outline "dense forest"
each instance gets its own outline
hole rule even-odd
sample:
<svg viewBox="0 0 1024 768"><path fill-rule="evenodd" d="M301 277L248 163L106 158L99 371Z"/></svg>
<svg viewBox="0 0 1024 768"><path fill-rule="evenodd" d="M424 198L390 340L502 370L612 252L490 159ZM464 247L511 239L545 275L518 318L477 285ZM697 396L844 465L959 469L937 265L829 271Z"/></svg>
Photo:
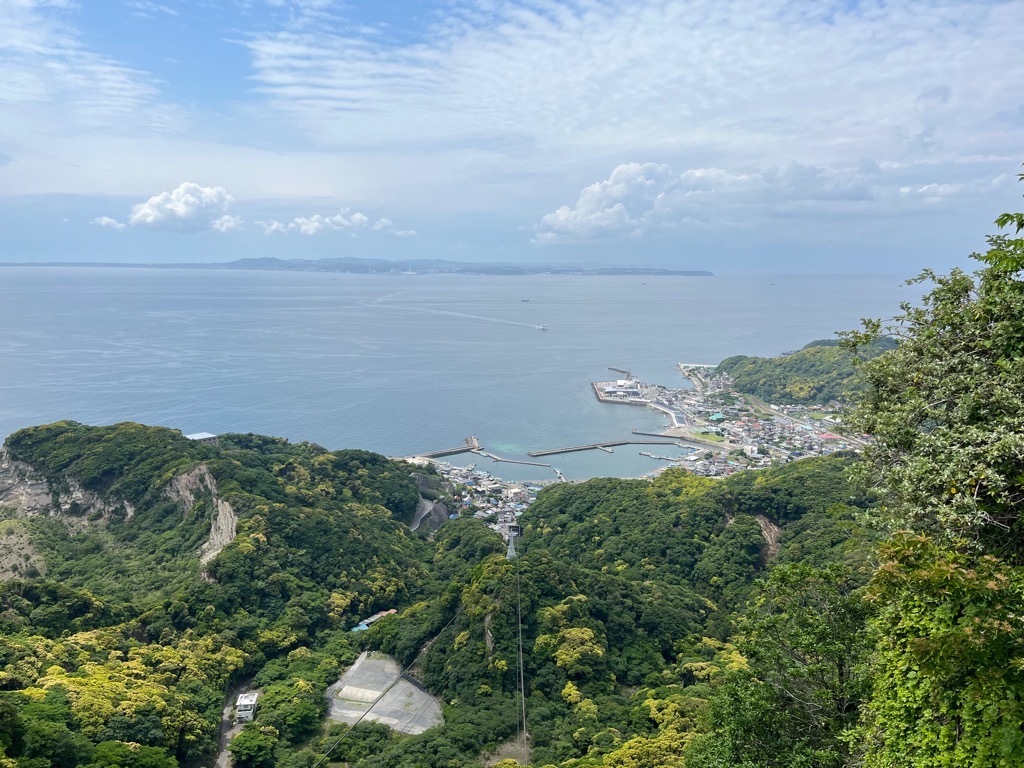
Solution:
<svg viewBox="0 0 1024 768"><path fill-rule="evenodd" d="M654 480L601 479L547 487L522 516L517 558L488 526L466 514L429 533L409 529L424 486L452 494L425 469L362 451L336 451L254 435L223 435L218 446L197 444L176 431L133 424L94 427L65 422L22 430L7 438L0 468L22 485L21 507L1 484L0 543L9 556L0 592L0 767L212 766L225 696L243 679L262 690L259 714L229 745L237 768L340 766L378 768L554 766L558 768L1008 766L1024 763L1024 523L1018 512L1024 499L1024 215L1004 216L977 273L923 274L930 292L891 323L870 322L838 346L811 347L863 358L856 425L875 439L863 453L816 458L714 480L671 469ZM442 704L444 723L415 736L401 736L382 724L327 725L325 689L367 647L394 655ZM398 611L360 634L348 631L367 614L392 607ZM228 516L231 532L214 548L210 535ZM866 351L882 337L897 339L881 354Z"/></svg>
<svg viewBox="0 0 1024 768"><path fill-rule="evenodd" d="M835 401L849 404L864 394L867 381L858 363L877 356L896 347L896 340L886 335L854 347L842 344L837 338L812 341L795 353L773 358L752 357L740 355L727 358L718 365L718 371L732 377L736 389L741 392L754 395L770 403L787 404L823 405Z"/></svg>

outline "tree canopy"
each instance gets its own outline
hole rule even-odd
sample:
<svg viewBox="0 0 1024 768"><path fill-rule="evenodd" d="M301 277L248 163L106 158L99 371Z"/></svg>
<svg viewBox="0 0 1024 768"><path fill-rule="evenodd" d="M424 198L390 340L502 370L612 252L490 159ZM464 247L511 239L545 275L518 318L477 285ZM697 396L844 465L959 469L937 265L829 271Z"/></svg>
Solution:
<svg viewBox="0 0 1024 768"><path fill-rule="evenodd" d="M823 405L834 401L853 402L865 391L866 383L859 370L858 361L875 357L893 348L896 344L892 339L880 337L854 350L840 345L838 339L812 341L795 353L773 358L752 357L740 355L727 358L717 365L717 370L732 377L735 390L759 397L771 403L816 405Z"/></svg>

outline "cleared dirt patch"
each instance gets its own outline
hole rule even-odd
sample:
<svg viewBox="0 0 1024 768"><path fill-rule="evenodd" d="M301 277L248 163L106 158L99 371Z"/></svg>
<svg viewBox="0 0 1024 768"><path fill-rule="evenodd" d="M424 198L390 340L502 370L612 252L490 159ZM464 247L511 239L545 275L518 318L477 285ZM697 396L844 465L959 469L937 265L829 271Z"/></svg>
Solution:
<svg viewBox="0 0 1024 768"><path fill-rule="evenodd" d="M353 724L368 711L373 703L389 686L398 681L363 718L384 724L401 733L417 734L444 722L438 701L423 689L406 679L400 679L401 668L397 661L384 653L362 653L340 680L328 687L329 715L331 720Z"/></svg>

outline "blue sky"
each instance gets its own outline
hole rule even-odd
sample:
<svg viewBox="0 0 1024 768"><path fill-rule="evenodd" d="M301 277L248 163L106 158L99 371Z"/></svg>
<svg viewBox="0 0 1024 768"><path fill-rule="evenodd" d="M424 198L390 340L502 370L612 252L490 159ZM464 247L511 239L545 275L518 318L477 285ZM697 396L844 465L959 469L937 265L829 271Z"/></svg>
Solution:
<svg viewBox="0 0 1024 768"><path fill-rule="evenodd" d="M223 261L247 256L432 258L651 266L737 271L910 272L965 263L968 252L980 250L997 214L1024 208L1017 178L1024 154L1024 2L913 0L892 3L819 0L471 0L360 2L263 0L164 2L149 0L0 0L0 261Z"/></svg>

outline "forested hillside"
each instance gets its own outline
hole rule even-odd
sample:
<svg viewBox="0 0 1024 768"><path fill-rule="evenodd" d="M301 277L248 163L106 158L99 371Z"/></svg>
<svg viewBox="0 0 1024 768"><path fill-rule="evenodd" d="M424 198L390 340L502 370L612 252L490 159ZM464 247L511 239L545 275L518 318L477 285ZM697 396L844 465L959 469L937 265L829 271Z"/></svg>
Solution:
<svg viewBox="0 0 1024 768"><path fill-rule="evenodd" d="M412 468L360 451L327 452L316 446L251 435L222 435L220 447L200 445L173 431L130 424L93 428L69 422L22 430L6 441L9 458L50 488L58 514L19 515L9 507L4 524L28 533L40 559L40 572L10 579L0 586L2 705L10 715L0 745L18 766L204 765L214 754L225 685L254 676L263 693L260 716L233 744L236 765L310 765L333 740L322 735L326 688L362 646L379 648L415 666L425 685L445 702L445 724L414 738L382 734L378 725L359 726L331 758L364 758L367 765L473 765L516 733L517 613L523 617L530 745L537 765L615 753L631 738L668 738L648 710L684 695L694 708L706 695L706 675L686 670L748 666L733 643L733 618L775 563L799 561L841 568L858 585L869 540L853 518L871 502L845 482L849 457L817 460L715 482L670 470L654 481L608 479L548 488L523 518L522 558L509 562L498 534L472 518L451 521L429 542L406 528L418 500ZM200 558L214 518L226 504L237 518L237 534L205 564ZM362 636L346 632L362 617L385 607L401 611Z"/></svg>
<svg viewBox="0 0 1024 768"><path fill-rule="evenodd" d="M857 365L859 361L871 359L893 348L896 343L891 337L879 337L854 350L834 340L820 340L811 342L795 353L775 358L751 357L740 355L727 358L718 365L718 371L732 377L736 390L759 397L770 403L787 404L823 405L833 401L851 403L865 392L866 380Z"/></svg>
<svg viewBox="0 0 1024 768"><path fill-rule="evenodd" d="M224 698L234 683L250 682L261 691L261 707L229 747L237 768L341 766L380 768L553 766L557 768L1009 766L1024 764L1024 517L1024 214L999 219L1017 234L992 237L978 273L924 274L930 292L889 326L875 321L847 340L849 356L891 335L900 343L859 367L865 389L853 421L875 439L862 456L832 455L712 480L670 469L655 480L604 479L548 486L522 516L517 558L488 526L466 514L429 534L409 531L426 470L362 451L337 451L255 435L223 435L219 446L198 445L175 431L132 424L96 428L65 422L15 432L0 455L0 533L6 578L0 585L0 767L11 768L213 765ZM444 724L405 737L378 723L326 725L326 688L366 647L392 654L442 703ZM360 634L348 631L371 611L397 609Z"/></svg>
<svg viewBox="0 0 1024 768"><path fill-rule="evenodd" d="M292 744L318 731L325 708L323 689L356 654L344 630L359 616L407 601L430 589L424 545L406 529L419 497L409 468L364 451L328 452L316 446L250 435L222 435L220 447L200 445L171 430L128 424L94 428L68 422L18 431L6 441L9 457L49 483L55 502L71 493L62 514L19 516L9 506L2 522L4 535L28 532L45 576L27 574L0 584L0 705L8 715L0 723L0 747L20 765L202 765L214 755L226 683L258 672L266 686L260 724L275 731L273 743ZM237 517L237 535L204 567L199 554L220 504L228 504ZM142 745L131 761L124 755Z"/></svg>

